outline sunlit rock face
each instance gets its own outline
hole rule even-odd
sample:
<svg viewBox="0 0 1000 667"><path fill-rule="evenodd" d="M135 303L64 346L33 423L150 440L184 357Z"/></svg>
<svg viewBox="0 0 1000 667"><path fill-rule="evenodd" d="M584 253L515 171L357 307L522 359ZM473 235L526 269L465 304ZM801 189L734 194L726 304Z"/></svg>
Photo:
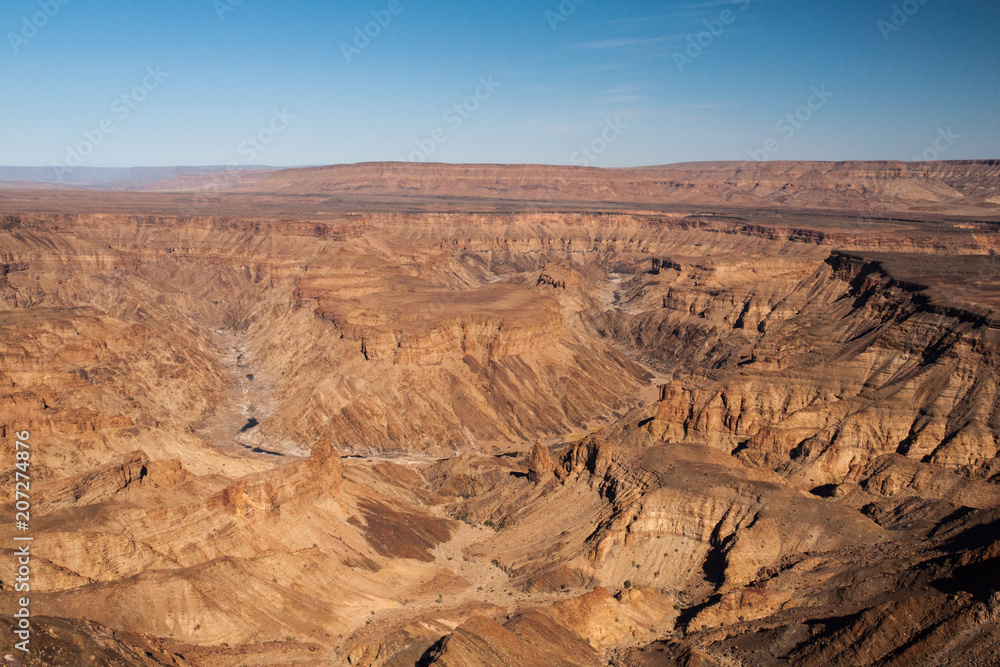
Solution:
<svg viewBox="0 0 1000 667"><path fill-rule="evenodd" d="M704 664L977 664L997 653L996 532L1000 499L1000 272L995 162L710 164L614 171L571 168L384 164L246 174L206 199L195 175L146 193L3 191L0 210L0 440L10 463L18 432L31 433L32 604L39 655L50 664L74 664L83 655L121 665ZM8 620L19 601L13 578L3 577L1 602Z"/></svg>

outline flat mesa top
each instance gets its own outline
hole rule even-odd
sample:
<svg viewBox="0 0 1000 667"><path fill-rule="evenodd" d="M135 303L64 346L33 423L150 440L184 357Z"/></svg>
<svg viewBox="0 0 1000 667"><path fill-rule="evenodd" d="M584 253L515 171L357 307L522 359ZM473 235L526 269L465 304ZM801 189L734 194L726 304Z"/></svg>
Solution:
<svg viewBox="0 0 1000 667"><path fill-rule="evenodd" d="M94 213L270 219L325 219L349 213L522 212L536 211L689 213L746 216L783 212L775 222L795 211L797 217L822 216L827 226L834 211L844 220L890 220L938 222L953 218L1000 222L1000 160L915 163L889 162L733 162L693 163L629 169L606 169L536 165L477 165L389 162L288 169L241 169L206 171L201 168L143 169L101 177L100 173L76 180L53 174L31 172L32 183L14 179L20 173L14 168L0 168L0 213Z"/></svg>

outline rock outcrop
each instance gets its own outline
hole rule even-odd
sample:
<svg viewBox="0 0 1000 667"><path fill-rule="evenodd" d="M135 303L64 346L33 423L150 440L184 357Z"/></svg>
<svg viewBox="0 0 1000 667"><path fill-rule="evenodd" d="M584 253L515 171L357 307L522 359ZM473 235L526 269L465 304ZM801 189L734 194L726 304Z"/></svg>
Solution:
<svg viewBox="0 0 1000 667"><path fill-rule="evenodd" d="M540 441L536 441L529 453L528 460L528 480L535 484L540 484L553 477L556 467L550 455L548 448L542 445Z"/></svg>
<svg viewBox="0 0 1000 667"><path fill-rule="evenodd" d="M325 485L332 493L338 491L344 476L344 465L340 455L330 437L323 437L312 446L308 466L316 474L318 483Z"/></svg>
<svg viewBox="0 0 1000 667"><path fill-rule="evenodd" d="M77 504L84 505L99 503L111 500L115 495L141 484L148 475L149 458L143 451L136 451L127 455L122 462L110 464L90 473L84 473L50 482L39 489L42 501L35 504L34 512L37 517Z"/></svg>
<svg viewBox="0 0 1000 667"><path fill-rule="evenodd" d="M440 648L432 654L430 664L442 667L490 667L496 665L523 665L527 667L547 667L554 664L563 667L596 667L603 664L597 652L556 618L535 612L528 612L512 620L505 627L483 616L474 615L442 641Z"/></svg>

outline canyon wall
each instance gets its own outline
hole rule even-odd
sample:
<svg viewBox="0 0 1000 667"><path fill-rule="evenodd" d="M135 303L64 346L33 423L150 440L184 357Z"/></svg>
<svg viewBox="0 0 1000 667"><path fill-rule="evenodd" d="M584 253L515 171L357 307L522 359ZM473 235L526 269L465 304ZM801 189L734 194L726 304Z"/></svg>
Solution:
<svg viewBox="0 0 1000 667"><path fill-rule="evenodd" d="M873 217L820 210L892 191L891 165L775 165L753 174L718 165L688 166L669 178L734 188L727 200L770 201L788 210L551 210L415 212L398 209L270 216L127 214L128 197L90 214L8 209L0 197L0 436L9 461L12 432L29 429L40 444L32 468L37 554L33 594L46 651L67 651L67 640L132 664L493 664L505 655L530 663L655 664L656 659L812 664L918 660L922 650L943 660L995 650L997 602L985 574L995 565L1000 441L998 236L989 217L926 216L933 209L990 211L994 164L909 165L897 171L924 188L892 195L920 214ZM347 188L370 167L310 171L298 191ZM586 171L562 176L587 197L628 195L631 181L585 184ZM435 172L397 174L389 164L382 189L431 188ZM530 193L549 173L541 168L510 187ZM486 192L470 175L446 192ZM809 208L790 209L806 183L813 189ZM8 576L2 578L2 612L14 603ZM277 192L288 174L255 176Z"/></svg>

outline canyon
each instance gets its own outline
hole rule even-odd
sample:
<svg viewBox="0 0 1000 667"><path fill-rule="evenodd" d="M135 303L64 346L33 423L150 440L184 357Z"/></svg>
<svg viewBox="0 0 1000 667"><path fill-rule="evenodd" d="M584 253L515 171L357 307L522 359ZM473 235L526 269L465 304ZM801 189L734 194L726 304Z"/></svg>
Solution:
<svg viewBox="0 0 1000 667"><path fill-rule="evenodd" d="M0 437L4 488L15 488L15 433L31 432L32 653L23 664L224 665L834 665L993 664L1000 649L1000 244L1000 161L700 164L617 170L544 166L374 163L301 169L179 173L128 190L5 183L0 189ZM15 525L4 521L0 535L0 652L13 653Z"/></svg>

